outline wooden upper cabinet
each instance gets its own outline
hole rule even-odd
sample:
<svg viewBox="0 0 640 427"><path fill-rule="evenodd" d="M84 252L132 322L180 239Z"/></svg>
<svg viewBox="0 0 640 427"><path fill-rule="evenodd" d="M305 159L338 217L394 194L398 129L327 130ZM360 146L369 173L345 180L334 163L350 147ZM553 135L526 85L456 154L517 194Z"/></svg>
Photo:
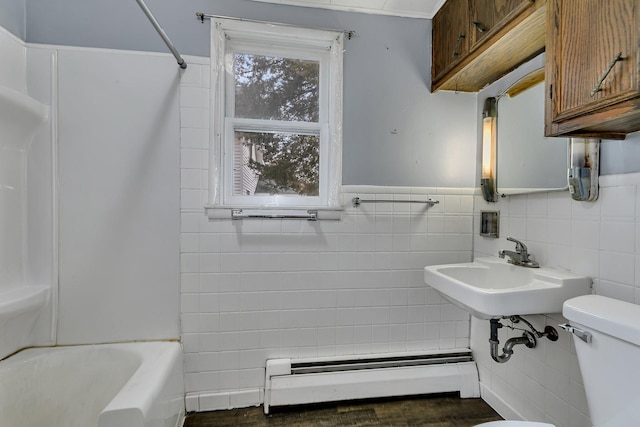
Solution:
<svg viewBox="0 0 640 427"><path fill-rule="evenodd" d="M608 138L624 138L626 133L640 130L639 51L640 47L639 28L639 15L640 0L548 0L546 74L547 95L545 132L548 136L567 135Z"/></svg>
<svg viewBox="0 0 640 427"><path fill-rule="evenodd" d="M521 64L544 51L545 36L546 0L447 0L432 20L432 78L431 91L448 90L476 92L508 73Z"/></svg>
<svg viewBox="0 0 640 427"><path fill-rule="evenodd" d="M509 15L524 4L529 2L529 0L469 0L470 18L471 22L470 41L472 47L481 41L495 29L500 23L506 23Z"/></svg>
<svg viewBox="0 0 640 427"><path fill-rule="evenodd" d="M468 54L469 38L468 0L449 0L441 7L432 20L432 30L433 34L432 43L433 47L432 58L432 80L438 80L444 73L448 71L463 58Z"/></svg>

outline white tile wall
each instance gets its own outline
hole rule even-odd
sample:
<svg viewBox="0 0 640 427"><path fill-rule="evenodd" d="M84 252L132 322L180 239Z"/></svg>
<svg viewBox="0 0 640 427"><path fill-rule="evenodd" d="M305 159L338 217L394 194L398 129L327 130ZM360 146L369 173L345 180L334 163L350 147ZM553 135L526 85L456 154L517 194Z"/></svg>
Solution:
<svg viewBox="0 0 640 427"><path fill-rule="evenodd" d="M474 256L496 255L499 249L509 248L513 245L504 238L509 235L524 241L532 253L544 264L570 270L594 278L594 293L640 304L640 194L640 174L600 177L600 198L595 203L573 202L567 192L532 194L501 199L497 204L488 204L479 197L475 199L475 224L479 223L479 210L500 210L500 239L474 238ZM552 423L559 427L591 427L583 385L572 341L567 333L559 329L560 339L556 344L543 339L535 350L517 347L511 360L505 364L497 364L490 358L488 345L489 331L488 322L472 318L470 343L478 364L484 397L503 409L503 416ZM529 318L539 330L546 325L556 326L565 321L560 314L534 316ZM501 343L514 334L502 329L499 334Z"/></svg>
<svg viewBox="0 0 640 427"><path fill-rule="evenodd" d="M223 220L208 222L203 207L207 197L208 115L207 107L209 70L208 61L192 57L182 79L181 120L181 206L182 224L181 243L182 335L186 356L186 380L189 410L203 410L255 405L262 402L265 360L277 357L307 357L395 352L468 347L469 326L468 315L440 298L435 292L424 285L422 269L424 265L471 260L473 198L471 190L449 189L358 187L344 187L345 211L341 221ZM351 206L352 196L405 200L428 194L441 203L426 211L425 205L398 203L363 204L359 209Z"/></svg>

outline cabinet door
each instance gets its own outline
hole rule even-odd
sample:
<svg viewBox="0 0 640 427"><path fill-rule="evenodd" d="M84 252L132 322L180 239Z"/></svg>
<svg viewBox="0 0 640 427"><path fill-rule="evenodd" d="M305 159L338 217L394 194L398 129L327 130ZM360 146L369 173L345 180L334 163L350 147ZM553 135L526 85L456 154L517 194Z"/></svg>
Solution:
<svg viewBox="0 0 640 427"><path fill-rule="evenodd" d="M486 35L491 33L491 31L513 12L524 4L530 4L531 0L471 0L470 7L471 20L470 37L471 48L484 39Z"/></svg>
<svg viewBox="0 0 640 427"><path fill-rule="evenodd" d="M550 0L549 9L547 49L547 72L551 120L558 123L638 96L638 0Z"/></svg>
<svg viewBox="0 0 640 427"><path fill-rule="evenodd" d="M448 0L441 8L434 17L432 21L432 43L433 47L432 58L432 80L436 80L442 75L449 70L464 57L465 57L468 51L469 41L468 0Z"/></svg>

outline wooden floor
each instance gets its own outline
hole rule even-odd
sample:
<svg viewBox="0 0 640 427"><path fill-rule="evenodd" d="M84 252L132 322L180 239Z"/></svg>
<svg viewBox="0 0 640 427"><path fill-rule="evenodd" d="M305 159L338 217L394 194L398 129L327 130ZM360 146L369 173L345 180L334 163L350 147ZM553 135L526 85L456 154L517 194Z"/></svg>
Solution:
<svg viewBox="0 0 640 427"><path fill-rule="evenodd" d="M372 401L355 402L299 407L284 410L280 409L268 415L264 415L262 407L247 408L225 411L205 412L188 415L184 427L267 426L295 426L299 427L314 426L349 426L353 427L368 426L387 426L391 427L414 426L443 427L470 427L481 423L503 419L481 399L460 399L456 394L434 396Z"/></svg>

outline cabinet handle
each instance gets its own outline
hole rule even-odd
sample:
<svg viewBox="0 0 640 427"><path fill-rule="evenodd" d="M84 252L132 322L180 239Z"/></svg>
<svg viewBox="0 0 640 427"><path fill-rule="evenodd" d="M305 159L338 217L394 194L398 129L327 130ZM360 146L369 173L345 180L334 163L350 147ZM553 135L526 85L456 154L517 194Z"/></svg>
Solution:
<svg viewBox="0 0 640 427"><path fill-rule="evenodd" d="M455 47L452 54L452 57L457 57L459 53L458 52L462 39L466 38L464 34L459 34L458 38L457 39Z"/></svg>
<svg viewBox="0 0 640 427"><path fill-rule="evenodd" d="M602 90L602 84L612 70L616 64L618 62L623 60L622 53L623 52L619 52L616 56L610 63L606 71L604 72L599 80L591 92L590 95L592 97L598 92Z"/></svg>
<svg viewBox="0 0 640 427"><path fill-rule="evenodd" d="M476 29L478 31L481 33L483 33L488 29L480 23L475 21L473 21L472 24Z"/></svg>

